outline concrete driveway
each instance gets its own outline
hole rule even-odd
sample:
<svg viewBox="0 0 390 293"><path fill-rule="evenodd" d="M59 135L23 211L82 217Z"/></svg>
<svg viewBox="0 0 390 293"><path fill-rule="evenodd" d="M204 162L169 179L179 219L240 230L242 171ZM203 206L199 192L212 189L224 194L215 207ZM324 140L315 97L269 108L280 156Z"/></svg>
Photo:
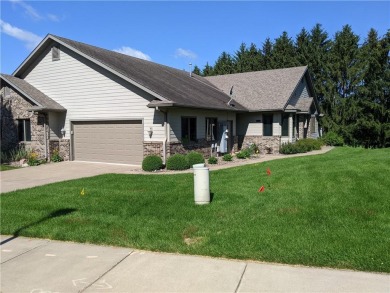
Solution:
<svg viewBox="0 0 390 293"><path fill-rule="evenodd" d="M142 167L134 165L126 165L110 164L69 161L67 162L53 163L41 165L40 166L23 168L0 172L1 180L1 193L43 185L51 183L99 175L101 174L114 173L130 174L139 171Z"/></svg>

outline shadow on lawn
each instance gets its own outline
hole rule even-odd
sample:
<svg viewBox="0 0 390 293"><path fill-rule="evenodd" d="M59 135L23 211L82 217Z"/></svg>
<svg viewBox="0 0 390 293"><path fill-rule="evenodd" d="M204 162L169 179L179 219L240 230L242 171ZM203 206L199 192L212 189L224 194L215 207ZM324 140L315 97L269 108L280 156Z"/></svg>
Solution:
<svg viewBox="0 0 390 293"><path fill-rule="evenodd" d="M24 226L13 232L13 236L0 242L0 245L2 245L18 237L22 231L29 228L33 226L35 226L50 219L67 215L76 211L76 209L71 208L68 208L64 209L60 209L53 212L49 214L41 219L37 221Z"/></svg>

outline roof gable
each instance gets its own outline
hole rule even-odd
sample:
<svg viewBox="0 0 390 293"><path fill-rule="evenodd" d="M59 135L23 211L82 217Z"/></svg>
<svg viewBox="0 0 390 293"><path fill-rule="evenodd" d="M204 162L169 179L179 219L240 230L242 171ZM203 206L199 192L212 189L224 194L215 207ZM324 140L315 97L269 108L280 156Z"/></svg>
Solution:
<svg viewBox="0 0 390 293"><path fill-rule="evenodd" d="M48 35L26 60L19 67L14 73L15 76L21 76L28 66L33 63L38 53L54 41L66 47L80 55L86 58L152 95L158 100L174 106L201 108L224 110L240 110L245 111L246 109L236 102L234 108L228 105L230 97L217 88L209 84L203 77L191 75L187 72L119 53L56 36Z"/></svg>
<svg viewBox="0 0 390 293"><path fill-rule="evenodd" d="M0 76L2 80L3 80L17 91L36 105L38 110L62 111L66 111L66 109L46 95L24 80L10 75L2 74Z"/></svg>
<svg viewBox="0 0 390 293"><path fill-rule="evenodd" d="M226 93L230 92L233 85L233 96L235 100L251 111L259 111L284 110L287 105L289 100L297 87L300 81L307 71L307 66L300 66L302 67L297 67L260 71L234 74L217 76L206 77L211 83L220 88Z"/></svg>

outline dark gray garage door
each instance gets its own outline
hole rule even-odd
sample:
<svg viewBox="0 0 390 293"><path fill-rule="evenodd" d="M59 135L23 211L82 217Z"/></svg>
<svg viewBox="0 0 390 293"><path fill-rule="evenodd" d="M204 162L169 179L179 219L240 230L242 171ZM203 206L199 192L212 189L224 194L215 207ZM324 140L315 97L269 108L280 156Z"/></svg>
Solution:
<svg viewBox="0 0 390 293"><path fill-rule="evenodd" d="M82 161L103 162L141 165L143 157L143 127L141 119L134 121L93 121L73 122L73 142L74 160Z"/></svg>

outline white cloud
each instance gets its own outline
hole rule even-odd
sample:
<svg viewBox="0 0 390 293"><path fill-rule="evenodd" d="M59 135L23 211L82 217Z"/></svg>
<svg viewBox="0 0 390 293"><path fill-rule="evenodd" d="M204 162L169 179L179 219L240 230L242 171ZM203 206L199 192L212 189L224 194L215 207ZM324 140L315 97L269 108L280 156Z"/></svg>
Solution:
<svg viewBox="0 0 390 293"><path fill-rule="evenodd" d="M192 51L180 48L178 48L175 52L175 57L179 58L180 57L184 57L188 58L193 59L197 58L197 55L193 52Z"/></svg>
<svg viewBox="0 0 390 293"><path fill-rule="evenodd" d="M122 46L122 47L118 49L114 49L113 51L131 56L142 59L150 61L151 59L152 58L148 55L138 50L134 49L130 47L124 46Z"/></svg>
<svg viewBox="0 0 390 293"><path fill-rule="evenodd" d="M52 21L55 22L59 22L60 20L60 19L57 15L51 14L47 14L47 18Z"/></svg>
<svg viewBox="0 0 390 293"><path fill-rule="evenodd" d="M32 19L37 20L39 20L43 18L32 6L23 1L19 0L9 0L13 3L22 7L27 15L29 15Z"/></svg>
<svg viewBox="0 0 390 293"><path fill-rule="evenodd" d="M4 33L21 41L25 43L26 47L29 49L34 49L40 42L43 38L33 33L21 29L13 26L11 24L7 23L0 19L0 23L1 33Z"/></svg>
<svg viewBox="0 0 390 293"><path fill-rule="evenodd" d="M25 13L34 20L40 20L47 19L51 21L58 22L60 21L60 19L57 15L50 13L45 17L40 14L37 10L30 5L25 2L21 0L10 0L10 2L15 3L13 4L18 5L22 8L23 8Z"/></svg>

